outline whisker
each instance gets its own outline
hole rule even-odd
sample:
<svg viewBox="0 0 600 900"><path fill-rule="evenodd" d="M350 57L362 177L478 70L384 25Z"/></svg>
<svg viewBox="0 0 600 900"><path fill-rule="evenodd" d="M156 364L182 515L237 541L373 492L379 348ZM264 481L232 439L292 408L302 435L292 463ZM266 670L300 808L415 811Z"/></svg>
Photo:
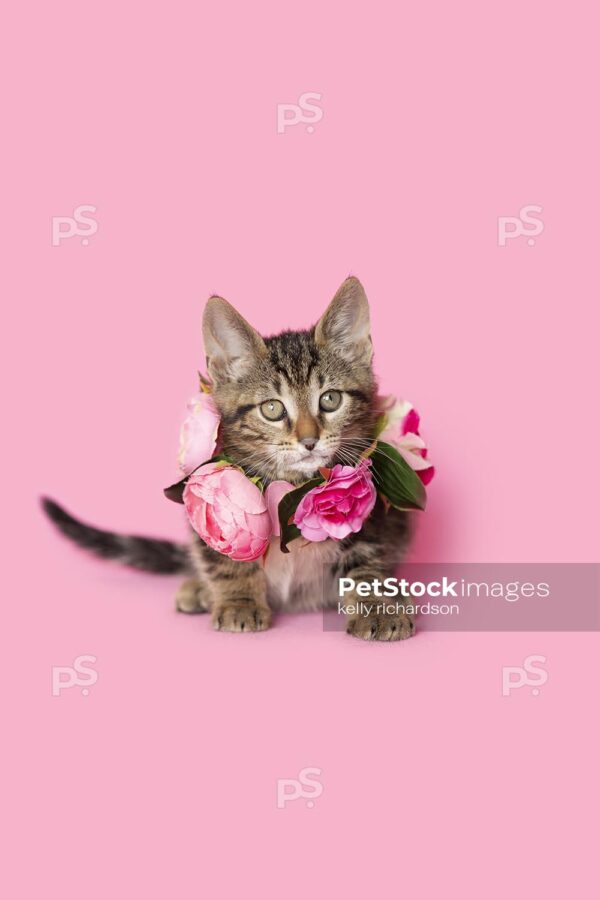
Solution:
<svg viewBox="0 0 600 900"><path fill-rule="evenodd" d="M365 449L372 445L372 441L363 441L363 439L357 438L351 438L346 440L349 442L351 441L356 443L357 447L361 446ZM396 465L398 464L397 461L390 456L378 446L374 448L373 454L378 453L383 456L391 462Z"/></svg>
<svg viewBox="0 0 600 900"><path fill-rule="evenodd" d="M363 441L362 438L347 438L342 443L338 449L339 456L345 459L347 465L355 466L358 461L353 455L357 449L365 449L371 446L372 441ZM382 481L381 476L376 473L375 471L371 470L371 474L376 484L381 485ZM345 446L355 440L360 443L358 447Z"/></svg>
<svg viewBox="0 0 600 900"><path fill-rule="evenodd" d="M354 466L356 465L356 461L348 452L345 448L338 448L338 453L343 462L348 465ZM371 470L371 474L376 485L380 485L382 482L381 478L375 471Z"/></svg>

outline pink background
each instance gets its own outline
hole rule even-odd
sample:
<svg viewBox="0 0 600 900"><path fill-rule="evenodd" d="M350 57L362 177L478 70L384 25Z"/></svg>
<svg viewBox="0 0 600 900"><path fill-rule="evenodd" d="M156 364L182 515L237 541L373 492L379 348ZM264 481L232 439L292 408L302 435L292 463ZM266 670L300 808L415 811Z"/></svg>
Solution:
<svg viewBox="0 0 600 900"><path fill-rule="evenodd" d="M342 895L476 898L594 896L597 746L597 634L427 634L400 645L368 645L323 630L319 614L280 618L272 632L251 636L214 634L206 618L177 616L172 601L177 579L143 576L91 560L60 540L38 513L36 496L45 491L85 518L107 527L166 536L184 535L180 511L161 496L173 476L179 422L203 361L199 321L206 296L219 291L265 332L313 323L347 273L359 274L371 299L376 362L384 386L416 402L438 471L413 558L446 561L593 561L597 559L597 367L598 237L597 26L594 3L240 3L15 3L5 15L1 60L5 90L2 242L10 325L4 328L5 485L4 678L6 897L17 898L197 897ZM85 653L97 656L98 681L85 697L78 687L51 696L51 669ZM537 697L526 688L501 696L502 666L521 664L530 653L547 657L548 680ZM302 799L276 809L276 782L310 766L322 769L323 793L311 809ZM530 247L523 236L498 247L497 219L532 203L543 207L544 230ZM82 204L94 204L99 228L86 247L77 236L52 247L50 221ZM301 124L277 134L276 106L318 91L324 116L311 133Z"/></svg>

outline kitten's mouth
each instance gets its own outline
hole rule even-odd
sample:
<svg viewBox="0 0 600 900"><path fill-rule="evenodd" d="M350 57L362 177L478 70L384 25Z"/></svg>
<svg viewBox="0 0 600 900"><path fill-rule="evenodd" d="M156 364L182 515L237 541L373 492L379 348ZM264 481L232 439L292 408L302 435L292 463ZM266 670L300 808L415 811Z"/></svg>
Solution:
<svg viewBox="0 0 600 900"><path fill-rule="evenodd" d="M290 468L296 471L306 473L311 473L315 472L320 468L326 465L327 460L323 459L312 458L312 459L301 460L296 463L291 465Z"/></svg>
<svg viewBox="0 0 600 900"><path fill-rule="evenodd" d="M294 473L307 479L317 474L319 469L330 465L334 455L332 452L328 454L322 451L312 451L301 455L293 450L284 461L284 466L289 472Z"/></svg>

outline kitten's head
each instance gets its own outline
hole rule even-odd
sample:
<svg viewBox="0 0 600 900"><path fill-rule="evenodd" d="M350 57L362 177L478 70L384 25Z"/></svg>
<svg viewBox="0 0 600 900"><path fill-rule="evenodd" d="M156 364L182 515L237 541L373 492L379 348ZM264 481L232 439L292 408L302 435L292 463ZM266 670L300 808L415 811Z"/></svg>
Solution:
<svg viewBox="0 0 600 900"><path fill-rule="evenodd" d="M306 331L289 331L263 339L228 302L219 297L210 297L204 312L203 330L209 376L213 384L213 398L221 414L224 451L247 470L267 481L281 479L300 484L315 475L320 467L341 463L352 464L371 442L377 413L375 397L376 387L371 364L372 355L368 303L362 284L355 278L349 278L342 285L316 326Z"/></svg>

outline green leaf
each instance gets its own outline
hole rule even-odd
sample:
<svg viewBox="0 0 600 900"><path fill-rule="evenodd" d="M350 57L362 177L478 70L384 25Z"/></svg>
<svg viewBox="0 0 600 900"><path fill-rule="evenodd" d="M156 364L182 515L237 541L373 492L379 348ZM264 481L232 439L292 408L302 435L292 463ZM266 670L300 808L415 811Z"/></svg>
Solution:
<svg viewBox="0 0 600 900"><path fill-rule="evenodd" d="M210 463L221 462L225 464L229 464L234 465L233 461L228 457L223 454L220 454L203 463L179 481L165 488L163 492L168 499L178 503L183 504L183 493L188 479L193 474L201 467Z"/></svg>
<svg viewBox="0 0 600 900"><path fill-rule="evenodd" d="M214 463L221 462L230 465L238 466L231 458L224 454L218 454L209 460L201 464L198 468L205 465L209 463Z"/></svg>
<svg viewBox="0 0 600 900"><path fill-rule="evenodd" d="M288 553L287 544L294 539L300 536L301 532L295 524L290 522L301 500L310 490L324 482L323 477L316 477L306 482L297 488L284 495L278 506L278 514L280 526L281 538L280 542L281 552Z"/></svg>
<svg viewBox="0 0 600 900"><path fill-rule="evenodd" d="M394 447L384 442L378 441L377 446L371 457L373 477L378 490L384 495L395 508L402 510L420 509L424 511L426 504L426 494L424 486L417 474L408 464Z"/></svg>
<svg viewBox="0 0 600 900"><path fill-rule="evenodd" d="M164 495L170 500L177 503L183 504L183 493L187 480L189 476L185 476L182 480L171 485L164 489Z"/></svg>
<svg viewBox="0 0 600 900"><path fill-rule="evenodd" d="M283 553L289 553L288 544L295 539L301 536L300 529L293 523L289 523L281 529L281 536L280 547Z"/></svg>

